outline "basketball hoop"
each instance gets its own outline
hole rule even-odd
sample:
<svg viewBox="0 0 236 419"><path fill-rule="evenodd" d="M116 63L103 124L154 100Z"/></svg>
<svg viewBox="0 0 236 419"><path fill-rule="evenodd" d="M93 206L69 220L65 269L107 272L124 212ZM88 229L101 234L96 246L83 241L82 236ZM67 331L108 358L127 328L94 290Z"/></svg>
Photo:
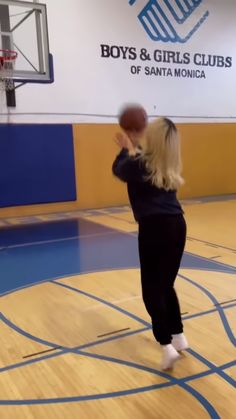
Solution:
<svg viewBox="0 0 236 419"><path fill-rule="evenodd" d="M17 52L12 50L2 49L0 49L0 91L6 91L13 90L14 88L14 82L12 77L14 71L15 63L17 56Z"/></svg>

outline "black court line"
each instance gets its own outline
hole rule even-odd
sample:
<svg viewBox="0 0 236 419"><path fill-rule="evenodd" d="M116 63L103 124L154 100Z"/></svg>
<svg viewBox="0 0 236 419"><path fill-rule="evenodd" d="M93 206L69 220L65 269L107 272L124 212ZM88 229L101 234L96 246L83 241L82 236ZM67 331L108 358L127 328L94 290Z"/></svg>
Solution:
<svg viewBox="0 0 236 419"><path fill-rule="evenodd" d="M111 332L106 333L106 334L99 335L96 337L100 338L116 334L122 332L130 330L130 328L125 328L123 329Z"/></svg>
<svg viewBox="0 0 236 419"><path fill-rule="evenodd" d="M214 256L210 257L210 259L214 259L213 260L221 257L221 255L217 255L219 256Z"/></svg>
<svg viewBox="0 0 236 419"><path fill-rule="evenodd" d="M60 346L50 349L38 352L39 353L34 353L29 355L23 356L23 360L24 359L32 357L43 354L55 351L62 348L63 347Z"/></svg>
<svg viewBox="0 0 236 419"><path fill-rule="evenodd" d="M180 314L182 315L181 316L189 314L189 312L184 312Z"/></svg>
<svg viewBox="0 0 236 419"><path fill-rule="evenodd" d="M219 248L219 246L214 244L207 243L205 244L209 247L215 248Z"/></svg>
<svg viewBox="0 0 236 419"><path fill-rule="evenodd" d="M233 300L229 300L215 304L214 305L214 306L218 306L233 302L235 302L236 300L236 299L231 299Z"/></svg>

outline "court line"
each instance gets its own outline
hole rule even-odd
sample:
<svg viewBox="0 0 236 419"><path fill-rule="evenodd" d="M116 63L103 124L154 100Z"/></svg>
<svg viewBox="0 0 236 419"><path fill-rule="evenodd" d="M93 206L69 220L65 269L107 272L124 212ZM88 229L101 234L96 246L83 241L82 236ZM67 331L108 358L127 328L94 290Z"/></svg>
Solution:
<svg viewBox="0 0 236 419"><path fill-rule="evenodd" d="M192 349L188 349L188 352L201 362L207 366L211 371L214 371L215 365L200 354L195 351ZM222 370L222 368L217 368L217 374L226 381L234 387L232 388L236 388L236 381ZM236 365L236 360L235 363Z"/></svg>
<svg viewBox="0 0 236 419"><path fill-rule="evenodd" d="M121 299L117 300L113 300L112 302L113 304L117 304L131 301L136 300L140 300L142 298L141 294L136 296ZM89 307L88 308L83 310L83 312L91 311L96 310L102 307L101 304L96 304L96 305Z"/></svg>
<svg viewBox="0 0 236 419"><path fill-rule="evenodd" d="M235 272L236 274L236 267L231 265L216 261L212 262L209 258L196 254L189 252L184 252L184 254L188 254L196 258L201 259L205 261L210 261L216 265L224 268L228 271L226 272L233 273L230 271L232 268L233 272ZM136 238L136 240L138 236L138 232L124 232L123 230L119 229L114 229L117 231L124 234L129 235ZM93 221L91 221L93 223L98 224L100 224ZM196 240L194 238L190 237L190 239ZM204 243L212 244L213 243L207 242ZM221 272L225 272L225 270L223 271L219 271ZM229 250L234 250L232 249L231 249ZM198 269L200 270L199 267ZM204 270L206 270L205 268ZM213 271L212 269L211 271ZM187 237L188 239L188 236Z"/></svg>
<svg viewBox="0 0 236 419"><path fill-rule="evenodd" d="M236 366L236 360L227 363L220 366L217 366L210 362L200 355L195 351L188 349L187 352L198 359L200 362L209 368L208 370L197 373L191 376L177 378L169 374L150 367L149 367L129 361L105 355L95 354L90 352L86 352L82 350L75 350L75 353L82 354L89 357L94 358L101 359L107 361L129 366L155 374L167 379L172 380L173 382L190 381L198 379L214 373L222 372L223 370ZM227 379L229 379L229 384L232 384L231 380L234 381L233 386L235 386L235 380L230 377L226 374Z"/></svg>
<svg viewBox="0 0 236 419"><path fill-rule="evenodd" d="M209 309L209 310L198 313L195 313L187 316L182 319L184 320L188 320L193 318L200 317L210 314L215 313L218 311L216 307L215 308ZM236 307L236 303L231 303L233 304L226 305L224 308L224 309L228 309Z"/></svg>
<svg viewBox="0 0 236 419"><path fill-rule="evenodd" d="M72 397L61 398L21 400L0 400L0 405L30 405L41 404L64 403L89 400L95 400L107 398L111 398L125 396L160 389L158 388L169 387L175 385L177 385L187 391L196 398L199 403L203 406L212 417L219 418L218 414L211 404L199 393L190 386L186 384L186 382L198 379L210 375L215 372L217 373L220 367L214 367L214 371L210 370L193 375L195 376L177 379L167 374L151 368L131 362L101 355L87 353L78 350L72 352L75 353L92 358L100 359L104 361L113 362L154 374L170 380L167 382L151 386L145 387L102 394ZM225 368L224 364L221 368ZM228 367L229 363L225 365ZM231 365L233 365L231 361Z"/></svg>
<svg viewBox="0 0 236 419"><path fill-rule="evenodd" d="M197 373L191 376L184 377L180 378L177 378L164 372L162 372L156 369L145 366L144 365L135 363L131 361L124 360L110 356L97 354L83 351L84 350L76 350L72 352L88 357L102 360L119 364L148 372L162 377L172 381L173 384L178 384L182 382L191 381L204 377L208 375L215 374L221 375L221 377L235 388L236 381L231 377L226 374L223 370L225 368L225 364L222 366L217 366L207 360L195 351L191 350L187 350L187 352L197 359L203 364L208 367L208 370ZM232 366L236 365L236 360L231 362Z"/></svg>
<svg viewBox="0 0 236 419"><path fill-rule="evenodd" d="M117 234L117 231L111 231L111 232L82 235L73 236L65 238L48 240L31 242L20 244L12 245L4 247L0 250L14 249L17 248L22 248L30 246L37 246L41 245L48 244L63 242L75 240L78 240L82 238L88 238L104 236Z"/></svg>
<svg viewBox="0 0 236 419"><path fill-rule="evenodd" d="M97 344L101 344L115 340L116 340L127 337L137 334L141 333L150 329L150 327L146 327L144 328L138 329L116 336L100 340L98 340L85 344L73 348L63 347L61 346L62 349L56 353L51 354L43 356L33 359L25 361L21 361L21 362L4 367L0 368L0 373L3 372L10 370L15 369L52 358L69 353L73 350L83 349L89 347L95 346ZM32 334L30 339L34 340L34 336ZM21 334L24 335L24 331L22 330ZM14 324L12 324L12 328L14 329ZM55 346L56 348L56 343Z"/></svg>
<svg viewBox="0 0 236 419"><path fill-rule="evenodd" d="M43 355L41 354L48 353L54 351L55 351L62 348L63 347L59 346L54 348L44 350L39 352L29 354L22 357L24 359L26 359L38 356L39 355Z"/></svg>
<svg viewBox="0 0 236 419"><path fill-rule="evenodd" d="M62 403L75 401L90 400L112 397L112 398L122 396L122 395L137 394L137 392L151 391L154 386L150 386L145 388L139 389L132 389L127 392L127 391L120 392L116 393L116 392L106 394L102 394L89 396L83 396L75 398L52 399L42 400L30 400L18 401L20 400L14 401L0 401L0 405L24 405L41 404L58 403ZM140 367L146 371L155 371L155 373L169 379L169 376L161 372L144 367ZM59 356L58 352L57 354L48 355L42 358L47 359L52 357ZM32 361L38 361L39 359L35 360L31 360L26 364L33 363ZM77 353L78 349L75 351L69 350L69 352ZM167 385L173 385L171 377L171 382ZM131 365L137 367L134 363ZM119 362L123 362L120 359ZM18 329L17 327L17 331L19 331ZM157 388L159 388L159 384L158 386ZM65 354L65 349L64 352ZM156 390L156 385L155 388Z"/></svg>
<svg viewBox="0 0 236 419"><path fill-rule="evenodd" d="M225 268L225 270L223 270L215 271L216 272L222 272L235 273L236 275L236 267L229 264L226 264L222 262L216 261L210 261L212 260L206 257L202 256L190 252L186 252L184 253L193 256L198 259L203 259L201 260L207 261L213 263L218 266L222 268ZM193 270L202 270L198 268ZM214 270L210 269L213 273L214 271ZM203 270L208 270L204 268ZM180 268L183 269L187 269L185 268Z"/></svg>
<svg viewBox="0 0 236 419"><path fill-rule="evenodd" d="M138 224L134 221L128 221L123 218L110 213L104 213L104 215L102 215L102 216L106 216L112 219L119 220L117 221L122 221L123 223L127 223L129 225L136 225ZM96 217L97 217L97 215L93 215ZM124 233L127 233L125 230ZM93 221L96 222L96 220ZM100 215L101 217L101 213ZM103 225L105 225L104 223ZM121 231L120 229L119 231Z"/></svg>
<svg viewBox="0 0 236 419"><path fill-rule="evenodd" d="M218 267L222 268L223 269L218 271L220 272L225 272L232 273L236 273L236 267L229 264L226 264L222 262L216 261L215 260L213 261L209 258L187 251L186 252L185 250L184 255L189 255L197 259L203 260L209 262L209 261ZM138 234L138 232L124 232L124 231L120 229L116 229L116 231L132 237L135 237L137 240ZM197 270L208 270L206 269L205 269L197 268ZM91 221L93 223L98 224L100 224L93 221ZM209 270L212 272L215 270L211 269ZM184 269L183 267L180 268ZM193 269L195 268L190 268Z"/></svg>
<svg viewBox="0 0 236 419"><path fill-rule="evenodd" d="M187 237L190 238L192 240L206 244L211 245L213 245L219 247L223 249L228 250L235 252L236 250L236 249L224 246L220 244L215 244L210 242L195 238L196 237Z"/></svg>
<svg viewBox="0 0 236 419"><path fill-rule="evenodd" d="M45 346L48 346L53 348L57 346L57 347L59 346L45 340L32 335L26 331L22 330L21 328L14 324L8 319L4 315L1 311L0 314L0 320L4 322L7 326L23 336L32 340Z"/></svg>
<svg viewBox="0 0 236 419"><path fill-rule="evenodd" d="M139 330L135 330L131 332L129 332L123 335L120 335L116 337L112 337L104 339L100 341L95 340L95 341L88 343L82 345L74 349L85 349L99 345L110 342L114 340L119 339L133 335L142 333L146 331L151 330L152 327L151 324L149 326ZM186 321L195 318L218 312L217 311L216 307L211 309L204 312L196 313L183 317L183 321ZM224 307L224 310L236 307L236 303L235 303Z"/></svg>
<svg viewBox="0 0 236 419"><path fill-rule="evenodd" d="M104 394L85 396L79 396L76 398L47 399L35 400L27 400L4 401L0 401L0 405L23 405L42 404L59 403L63 403L77 401L92 400L105 398L112 397L112 398L117 397L126 396L132 394L136 394L141 392L150 391L154 389L152 385L148 387L144 387L141 389L133 389L120 392L115 392ZM211 416L219 418L218 414L210 403L199 393L190 386L185 383L181 385L177 382L178 385L187 391L196 398L199 403L201 403ZM205 372L204 376L214 373L219 373L228 382L231 384L233 383L229 382L229 377L212 364L210 363L201 356L201 361L203 360L205 365L207 362L211 369ZM166 376L169 380L171 377L171 381L164 386L174 385L173 381L177 381L172 377L160 372L159 371L148 368L149 372L155 371L155 374ZM141 366L137 364L132 363L133 367L141 369L145 369L147 372L147 367ZM111 357L106 357L98 355L100 359L112 361ZM69 351L75 353L80 353L82 356L87 354L77 350ZM124 365L127 365L127 361L123 361L118 359L116 362L121 363ZM193 377L186 377L186 380L191 381L195 378ZM199 374L195 377L197 378L202 377L203 372ZM94 357L94 355L89 354L90 357ZM160 388L159 384L155 389ZM130 362L128 366L132 366ZM51 356L47 356L48 359ZM227 367L230 364L226 364ZM113 363L115 360L113 358Z"/></svg>
<svg viewBox="0 0 236 419"><path fill-rule="evenodd" d="M97 338L102 338L113 335L129 330L131 329L128 327L126 328L125 328L109 332L107 332L101 335L98 335Z"/></svg>
<svg viewBox="0 0 236 419"><path fill-rule="evenodd" d="M16 292L37 286L42 284L49 283L54 280L54 281L61 280L69 278L73 278L77 276L83 275L100 273L105 272L110 272L124 270L129 270L138 269L137 266L128 266L130 267L122 266L124 267L95 270L89 270L81 272L62 275L53 278L49 278L35 282L29 283L25 285L21 286L18 287L9 291L3 292L5 293L0 293L0 297L4 297Z"/></svg>
<svg viewBox="0 0 236 419"><path fill-rule="evenodd" d="M227 320L224 315L224 313L223 312L224 319L223 323L225 327L227 324L228 328L228 332L232 332L231 331L228 324ZM194 285L198 286L199 285L194 282L194 281L187 279L189 278L184 277L181 275L179 276L184 278L183 279L187 280L193 284ZM205 293L207 292L210 296L210 298L213 297L215 302L216 301L217 301L209 292L202 287L200 289L204 291ZM69 288L73 290L74 291L79 292L78 289L74 289L71 287ZM217 309L216 311L223 311L221 308L221 310ZM62 284L60 284L56 282L53 283L60 285ZM91 296L90 295L86 293L87 296ZM68 286L62 285L68 288ZM43 341L44 344L46 342L44 341ZM113 306L112 308L114 308ZM226 324L225 322L226 320ZM40 341L42 342L42 340ZM222 319L222 316L221 317Z"/></svg>
<svg viewBox="0 0 236 419"><path fill-rule="evenodd" d="M234 345L235 347L235 339L232 332L227 319L223 310L222 307L216 307L216 310L220 315L223 325L224 328L230 340ZM189 279L182 275L179 275L179 277L191 283L192 285L197 287L209 297L213 303L217 303L218 302L216 298L206 289L205 288L194 281ZM232 380L230 376L229 378L225 373L221 372L221 377L231 384L232 384ZM65 286L65 284L63 284L67 289L67 287L73 291L80 293L81 291L75 288L73 288L69 286ZM214 364L212 364L206 359L205 359L204 363L206 364L204 365L210 365L214 368ZM86 293L85 294L83 290L82 294L87 296L91 298L91 294ZM51 281L59 285L60 283L55 281ZM100 302L103 302L105 300L99 299ZM92 298L97 299L97 297L93 296L92 297ZM201 360L204 360L204 359L201 355Z"/></svg>
<svg viewBox="0 0 236 419"><path fill-rule="evenodd" d="M235 345L235 339L232 332L227 319L223 310L222 307L217 307L216 305L216 310L220 315L223 325L224 328L231 342ZM179 277L191 283L192 285L197 287L208 296L211 300L212 301L216 303L218 302L216 298L206 289L194 281L187 278L182 275L179 275ZM102 300L101 298L93 296L90 294L70 286L63 284L64 287L70 289L75 292L80 293L89 297L95 299L99 298L99 301L104 304L106 304L105 300ZM229 381L228 381L228 377L227 374L223 373L221 375L222 379L223 378L231 384L232 384L231 378L230 376ZM215 366L207 360L203 361L207 366L211 365L211 367ZM58 285L63 285L59 283L61 282L51 281L54 283ZM201 360L205 360L204 359L201 355ZM192 350L192 354L194 353ZM110 302L109 305L111 304Z"/></svg>
<svg viewBox="0 0 236 419"><path fill-rule="evenodd" d="M106 398L110 398L126 396L133 394L143 393L175 385L177 385L192 395L206 410L210 414L212 418L220 418L213 406L198 392L186 383L198 379L208 376L214 373L218 373L220 369L228 368L235 365L236 361L231 363L225 364L220 367L212 366L215 368L196 374L191 377L187 377L178 379L154 369L128 361L121 360L116 358L100 355L87 353L82 351L76 351L78 355L86 356L92 358L99 359L104 361L117 363L126 366L134 368L160 376L169 380L168 382L162 383L153 386L147 386L140 388L125 390L117 392L113 392L102 394L57 398L46 399L16 400L0 400L0 405L26 405L64 403L103 399Z"/></svg>
<svg viewBox="0 0 236 419"><path fill-rule="evenodd" d="M191 279L179 273L179 277L190 283L200 289L212 302L215 305L218 312L220 316L223 326L228 337L231 343L235 346L236 346L236 339L234 336L230 326L227 318L225 315L223 308L219 305L219 301L215 298L213 294L204 287Z"/></svg>
<svg viewBox="0 0 236 419"><path fill-rule="evenodd" d="M120 312L125 315L133 319L146 326L149 326L150 323L146 322L146 321L122 308L111 303L94 295L81 290L70 286L60 282L54 280L50 281L50 282L58 286L60 286L70 290L78 293L92 299L101 303L115 310Z"/></svg>
<svg viewBox="0 0 236 419"><path fill-rule="evenodd" d="M190 381L191 378L192 377L188 377ZM112 397L114 397L113 394L112 392ZM220 310L215 310L218 311Z"/></svg>
<svg viewBox="0 0 236 419"><path fill-rule="evenodd" d="M236 343L236 340L229 325L228 321L224 313L223 308L219 304L218 300L205 288L199 284L192 280L181 274L178 274L179 277L190 283L194 286L200 289L203 293L207 295L210 300L212 301L216 308L216 310L219 314L226 332L230 340L235 347ZM118 307L111 303L105 300L86 292L71 286L65 284L54 280L50 282L75 292L83 295L100 302L101 303L121 312L122 313L147 326L151 325L150 324L129 312L119 307Z"/></svg>
<svg viewBox="0 0 236 419"><path fill-rule="evenodd" d="M59 398L28 400L10 400L12 401L4 400L0 400L0 405L5 406L40 405L62 403L67 403L99 400L111 398L122 397L142 393L148 392L164 388L173 386L172 382L163 383L134 389L120 391L108 393L93 395L80 396L68 397L59 399ZM209 414L211 419L221 419L214 407L210 404L208 400L197 391L190 386L182 382L181 387L192 395L197 401Z"/></svg>
<svg viewBox="0 0 236 419"><path fill-rule="evenodd" d="M23 367L33 363L39 362L71 352L71 350L81 350L85 349L120 339L145 332L151 329L151 323L149 326L139 329L133 330L129 332L121 334L120 335L93 341L73 348L69 348L61 346L63 349L57 352L52 354L21 362L4 367L0 368L0 373L3 372L21 367ZM192 318L201 317L205 315L217 312L217 308L214 308L207 311L193 314L187 316L183 318L183 321L188 320ZM17 326L15 326L12 322L8 320L8 326L22 335L25 336L25 332ZM57 343L47 342L47 346L53 347L55 348L59 346ZM28 333L26 337L34 341L38 338ZM236 303L224 307L224 311L225 310L236 307ZM0 312L0 319L5 323L6 317Z"/></svg>
<svg viewBox="0 0 236 419"><path fill-rule="evenodd" d="M219 270L219 272L236 273L236 267L216 261L212 262L211 259L203 257L193 253L187 252L185 252L185 255L189 255L194 257L195 258L206 261L210 261L219 267L223 268L225 269ZM0 296L5 296L20 290L32 287L32 286L47 282L53 278L48 278L46 279L41 281L33 282L24 286L18 287L4 293L0 293ZM113 231L109 232L112 234L117 232L124 235L129 235L129 236L137 238L137 232L135 233L129 232L125 232L121 230L112 228L108 228ZM95 271L95 270L73 273L69 275L71 277L79 275L88 273L103 272L104 270L104 269L100 271ZM119 267L119 270L126 269L138 269L138 267L137 266L129 267L128 268L124 266L125 267ZM55 279L53 280L62 279L68 277L68 275L63 275L52 279ZM201 268L197 270L202 270L214 272L215 270L213 269ZM88 221L91 223L101 225L98 223L96 223L92 221ZM109 269L109 271L116 270L118 270L115 268L113 269ZM75 236L74 240L78 238L80 236ZM105 234L107 233L101 233L101 235ZM184 270L186 268L180 267ZM189 268L191 269L195 269L196 271L196 268ZM90 236L86 236L84 237L88 237Z"/></svg>
<svg viewBox="0 0 236 419"><path fill-rule="evenodd" d="M221 302L216 305L221 305L221 306L225 304L232 303L235 301L236 301L236 299L232 299L230 300Z"/></svg>
<svg viewBox="0 0 236 419"><path fill-rule="evenodd" d="M137 270L140 268L136 265L132 266L124 266L116 268L103 269L99 270L91 270L83 271L75 273L60 275L54 278L49 278L26 284L0 294L0 297L4 297L19 291L39 285L51 282L52 280L56 281L83 275L99 273L105 272L109 272L127 270L131 270L135 269ZM232 274L231 268L232 268L230 265L225 265L227 269L217 271L213 269L203 268L189 268L181 267L180 269L184 270L189 269L196 271L216 272ZM206 258L203 259L206 261L211 261L210 259ZM190 254L189 252L185 252L185 256L186 255ZM191 257L192 256L198 256L196 255L191 253ZM221 264L220 262L217 263ZM201 258L201 256L198 257Z"/></svg>

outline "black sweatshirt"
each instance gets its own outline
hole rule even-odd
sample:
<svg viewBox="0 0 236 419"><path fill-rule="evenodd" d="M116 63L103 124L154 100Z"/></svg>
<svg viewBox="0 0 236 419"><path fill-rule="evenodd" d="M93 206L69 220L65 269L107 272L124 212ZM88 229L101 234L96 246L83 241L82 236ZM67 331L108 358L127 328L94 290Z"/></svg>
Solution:
<svg viewBox="0 0 236 419"><path fill-rule="evenodd" d="M114 161L112 168L113 174L123 181L127 183L128 193L130 202L136 221L140 221L144 217L155 214L168 215L174 215L183 214L183 211L176 197L176 191L167 191L163 188L159 188L152 184L151 181L146 179L148 175L143 159L138 156L130 156L127 149L122 149L121 151Z"/></svg>

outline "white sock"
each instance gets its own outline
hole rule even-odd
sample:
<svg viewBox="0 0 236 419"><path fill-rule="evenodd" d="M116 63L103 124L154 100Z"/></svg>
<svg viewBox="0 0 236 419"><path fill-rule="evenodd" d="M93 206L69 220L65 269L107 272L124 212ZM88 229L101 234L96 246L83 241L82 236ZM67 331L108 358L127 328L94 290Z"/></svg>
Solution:
<svg viewBox="0 0 236 419"><path fill-rule="evenodd" d="M179 354L173 346L172 344L167 344L169 345L161 345L162 349L162 354L161 369L164 370L170 369L173 368L174 363L180 358L180 356Z"/></svg>
<svg viewBox="0 0 236 419"><path fill-rule="evenodd" d="M178 351L182 351L188 349L189 345L188 346L188 342L184 334L182 333L178 334L176 334L172 335L172 344L174 348Z"/></svg>

